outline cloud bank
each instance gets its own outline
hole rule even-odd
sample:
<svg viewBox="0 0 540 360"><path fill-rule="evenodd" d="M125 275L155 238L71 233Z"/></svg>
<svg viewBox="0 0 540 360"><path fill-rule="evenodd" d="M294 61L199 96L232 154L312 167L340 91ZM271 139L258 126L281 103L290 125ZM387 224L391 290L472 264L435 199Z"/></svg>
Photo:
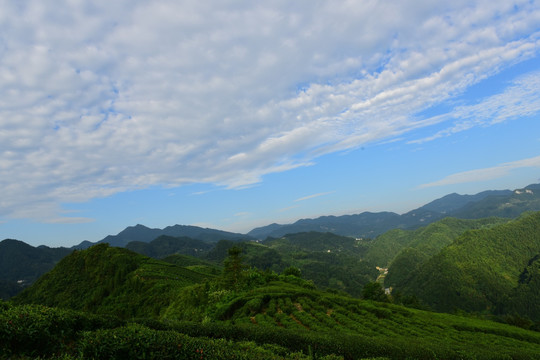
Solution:
<svg viewBox="0 0 540 360"><path fill-rule="evenodd" d="M234 188L260 182L263 175L310 164L322 154L356 148L366 143L389 139L417 128L449 120L446 118L418 118L413 115L454 95L509 66L537 55L540 45L540 9L531 1L456 1L443 5L427 1L382 2L378 1L350 2L288 1L262 2L157 1L1 1L0 29L0 216L62 222L61 205L151 186L176 186L199 181Z"/></svg>

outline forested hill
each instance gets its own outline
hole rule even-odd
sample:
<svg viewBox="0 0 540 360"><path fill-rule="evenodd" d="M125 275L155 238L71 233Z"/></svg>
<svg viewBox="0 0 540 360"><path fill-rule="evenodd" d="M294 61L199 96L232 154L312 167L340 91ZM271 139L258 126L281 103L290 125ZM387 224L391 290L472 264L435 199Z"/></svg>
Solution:
<svg viewBox="0 0 540 360"><path fill-rule="evenodd" d="M44 273L53 268L58 261L73 251L66 248L50 248L45 246L33 247L21 241L9 239L7 239L0 242L0 299L6 299L16 294L23 288L31 284Z"/></svg>
<svg viewBox="0 0 540 360"><path fill-rule="evenodd" d="M184 236L180 237L175 237L164 235L158 237L150 242L135 241L128 243L125 247L128 249L140 254L155 258L163 258L170 255L177 254L181 254L193 256L201 255L211 249L214 245L211 244L202 240L189 238Z"/></svg>
<svg viewBox="0 0 540 360"><path fill-rule="evenodd" d="M153 259L123 248L111 247L106 244L98 244L86 250L76 251L61 260L55 268L43 276L32 286L12 299L17 303L28 303L110 314L123 317L148 316L156 316L171 300L177 290L188 285L199 283L211 276L203 272Z"/></svg>
<svg viewBox="0 0 540 360"><path fill-rule="evenodd" d="M406 261L401 266L391 267L391 271L410 275L400 277L398 281L393 280L394 288L407 294L413 294L436 310L443 311L453 311L457 309L475 312L500 314L505 313L516 313L536 321L540 321L540 212L525 214L516 220L490 228L467 231L452 243L433 256L425 258L413 268L404 268Z"/></svg>
<svg viewBox="0 0 540 360"><path fill-rule="evenodd" d="M509 221L508 219L491 217L482 219L460 219L448 217L415 230L407 230L397 229L391 230L379 236L372 241L365 255L365 258L382 267L387 267L404 249L414 249L428 257L434 255L439 251L446 246L451 244L453 240L468 230L484 228L500 224Z"/></svg>

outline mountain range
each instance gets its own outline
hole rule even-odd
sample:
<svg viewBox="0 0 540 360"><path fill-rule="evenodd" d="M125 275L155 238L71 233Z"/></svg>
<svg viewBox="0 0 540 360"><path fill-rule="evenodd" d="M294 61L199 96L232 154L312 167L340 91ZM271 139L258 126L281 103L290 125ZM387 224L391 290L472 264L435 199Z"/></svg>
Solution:
<svg viewBox="0 0 540 360"><path fill-rule="evenodd" d="M384 249L382 238L373 247L370 241L391 230L417 229L449 216L465 219L475 219L489 217L515 218L525 211L540 210L540 184L533 184L521 189L486 191L473 195L450 194L402 215L390 212L365 212L360 214L337 216L324 216L313 219L302 219L292 224L274 224L254 229L246 234L236 233L194 226L180 225L169 226L163 229L152 229L140 224L128 227L116 235L110 235L94 243L85 241L71 248L49 248L45 246L33 247L18 240L5 240L0 243L0 298L8 298L19 292L24 286L32 283L41 275L53 268L58 261L75 249L85 249L97 243L106 243L118 247L127 247L137 252L158 258L171 254L180 253L187 255L197 255L208 251L222 240L235 241L266 240L266 244L272 244L271 239L279 239L288 234L309 234L310 239L322 236L311 233L316 232L325 234L329 233L365 240L356 244L356 250L361 251L364 258L373 258L371 262L379 266L384 266L401 250L400 245L389 252ZM260 247L250 259L253 266L271 267L270 259L279 260L273 267L279 271L284 264L273 250L260 252ZM308 265L297 259L289 259L289 263ZM374 255L377 251L381 255L379 259ZM223 247L221 258L227 251ZM327 264L327 255L322 264ZM335 253L330 256L343 256ZM328 235L324 235L328 244ZM149 243L161 237L157 242ZM336 282L328 278L329 283ZM327 250L334 249L329 245ZM317 267L312 264L311 269Z"/></svg>
<svg viewBox="0 0 540 360"><path fill-rule="evenodd" d="M404 225L373 237L342 236L332 232L308 231L257 240L248 235L178 225L159 230L137 225L83 250L62 248L32 247L15 239L0 242L1 269L15 279L40 278L19 293L0 303L0 342L0 358L56 358L149 358L208 358L326 360L370 358L399 359L537 359L540 348L540 217L538 209L538 184L523 189L466 195L451 194L403 215L385 212L311 219L311 224L331 221L350 231L360 224L347 222L360 216L373 220L372 231L383 228L393 221ZM164 235L173 232L206 238ZM272 233L283 226L274 224ZM465 218L448 217L458 213Z"/></svg>
<svg viewBox="0 0 540 360"><path fill-rule="evenodd" d="M116 235L109 235L96 242L85 241L75 246L76 249L85 249L97 243L108 243L112 246L125 247L129 242L136 241L147 243L163 235L175 237L186 237L202 240L209 243L215 243L220 240L232 240L236 241L253 240L263 240L269 237L278 238L288 234L313 231L320 232L329 232L339 235L360 238L373 238L391 229L414 229L420 227L449 216L466 219L475 219L489 217L500 217L511 218L516 217L525 211L531 211L540 210L540 184L532 184L524 188L513 190L492 190L484 191L474 195L463 195L452 193L402 215L392 212L364 212L359 214L336 216L323 216L312 219L301 219L291 224L273 224L255 228L245 234L187 225L176 225L165 227L164 229L150 228L140 224L128 227Z"/></svg>
<svg viewBox="0 0 540 360"><path fill-rule="evenodd" d="M250 240L254 238L244 234L236 233L213 229L187 225L176 225L165 227L164 229L150 228L140 224L128 227L116 235L108 235L103 239L94 243L88 241L84 241L73 248L78 249L85 249L97 243L107 243L112 246L120 247L124 247L129 243L134 241L147 243L161 236L180 237L187 237L204 241L210 243L214 243L222 239L233 240Z"/></svg>
<svg viewBox="0 0 540 360"><path fill-rule="evenodd" d="M489 217L499 217L512 218L518 216L525 211L540 210L540 184L533 184L521 189L512 190L496 190L486 191L473 195L463 195L452 193L416 209L401 215L391 212L381 212L377 213L367 212L353 215L333 216L324 216L313 219L301 219L292 224L273 224L253 229L247 235L260 239L268 237L280 237L286 234L311 231L330 232L340 235L359 238L370 237L375 237L391 229L415 229L446 217L453 217L467 219L475 219Z"/></svg>

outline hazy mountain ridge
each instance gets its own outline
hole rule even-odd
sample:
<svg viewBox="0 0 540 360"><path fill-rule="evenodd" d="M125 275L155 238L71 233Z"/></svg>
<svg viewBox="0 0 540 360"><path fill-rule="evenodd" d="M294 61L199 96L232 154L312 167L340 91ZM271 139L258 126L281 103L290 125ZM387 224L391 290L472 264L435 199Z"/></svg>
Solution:
<svg viewBox="0 0 540 360"><path fill-rule="evenodd" d="M331 232L340 235L360 238L367 237L375 237L393 229L412 229L427 225L448 216L466 219L474 219L492 217L504 217L509 218L516 217L525 211L535 211L540 210L540 184L532 184L524 188L513 190L492 190L484 191L474 195L468 195L450 194L401 215L391 212L381 212L377 213L367 212L353 215L333 216L323 216L313 219L301 219L292 224L273 224L251 230L248 234L261 239L268 237L280 237L289 233L306 232L310 231Z"/></svg>
<svg viewBox="0 0 540 360"><path fill-rule="evenodd" d="M510 190L488 190L472 195L462 195L455 193L450 194L442 197L431 202L419 208L418 210L427 210L445 214L448 213L454 212L468 204L480 201L484 199L489 196L509 196L514 192Z"/></svg>
<svg viewBox="0 0 540 360"><path fill-rule="evenodd" d="M222 239L237 240L248 240L253 238L244 234L230 232L208 228L204 228L188 225L175 225L166 227L162 229L154 228L149 228L143 225L139 224L137 225L128 227L116 235L108 235L103 239L94 243L88 242L84 242L76 246L77 249L84 249L98 243L107 243L112 246L124 247L129 243L135 241L148 243L160 236L181 237L187 237L204 241L210 243L214 243Z"/></svg>

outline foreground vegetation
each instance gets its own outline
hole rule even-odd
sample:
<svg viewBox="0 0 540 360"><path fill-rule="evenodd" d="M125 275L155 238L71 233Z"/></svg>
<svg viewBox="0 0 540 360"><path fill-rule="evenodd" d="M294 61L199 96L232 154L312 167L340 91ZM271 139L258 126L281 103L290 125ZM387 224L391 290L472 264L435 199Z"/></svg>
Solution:
<svg viewBox="0 0 540 360"><path fill-rule="evenodd" d="M248 267L242 260L241 248L231 248L221 275L211 275L215 269L192 258L185 265L162 262L120 248L98 245L84 251L77 251L60 262L55 269L9 303L0 303L0 357L4 358L129 359L359 359L380 357L384 359L537 359L540 352L540 333L480 319L428 312L387 303L355 298L343 293L318 290L312 281L303 279L298 268L287 268L280 274ZM207 270L198 272L186 268Z"/></svg>
<svg viewBox="0 0 540 360"><path fill-rule="evenodd" d="M299 297L290 306L278 319L285 327L276 326L272 316L267 323L260 312L256 322L228 321L199 323L176 321L158 321L154 319L140 319L122 320L114 317L35 305L4 306L0 313L0 357L87 359L325 359L356 359L380 357L391 359L537 359L540 352L540 334L501 324L444 314L435 314L393 306L360 301L351 303L346 299L341 306L331 303L336 309L329 315L322 310L309 307L307 298ZM300 311L297 304L304 304L308 310ZM327 308L315 302L315 307Z"/></svg>

